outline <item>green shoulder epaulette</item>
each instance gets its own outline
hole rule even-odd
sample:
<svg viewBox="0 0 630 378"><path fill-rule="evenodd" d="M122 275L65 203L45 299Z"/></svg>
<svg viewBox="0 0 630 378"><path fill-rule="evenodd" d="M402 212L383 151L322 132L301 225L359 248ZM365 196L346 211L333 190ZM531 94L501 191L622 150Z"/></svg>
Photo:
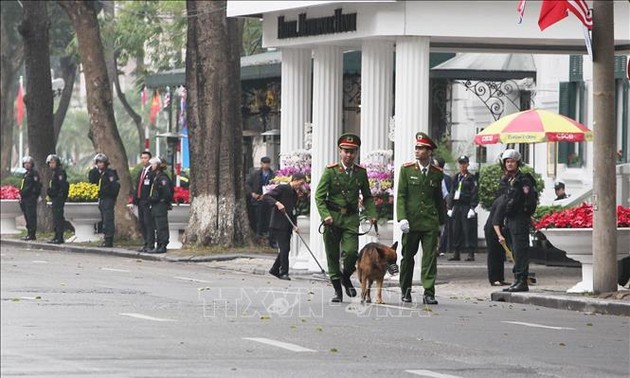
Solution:
<svg viewBox="0 0 630 378"><path fill-rule="evenodd" d="M402 165L405 167L409 167L417 164L416 163L415 161L410 161L412 162L407 162Z"/></svg>
<svg viewBox="0 0 630 378"><path fill-rule="evenodd" d="M361 165L357 164L354 164L354 166L356 169L365 170L367 169Z"/></svg>
<svg viewBox="0 0 630 378"><path fill-rule="evenodd" d="M327 168L333 168L339 165L339 163L331 163L327 165Z"/></svg>

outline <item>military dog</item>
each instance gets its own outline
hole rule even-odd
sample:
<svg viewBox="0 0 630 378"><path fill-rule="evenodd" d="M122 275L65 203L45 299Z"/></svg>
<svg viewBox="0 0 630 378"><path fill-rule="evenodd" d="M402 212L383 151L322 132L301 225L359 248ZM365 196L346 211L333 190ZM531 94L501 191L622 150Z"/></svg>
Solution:
<svg viewBox="0 0 630 378"><path fill-rule="evenodd" d="M362 303L371 303L371 296L370 292L372 283L376 281L377 287L376 304L383 304L382 293L383 280L389 266L396 263L397 259L397 255L396 250L398 242L396 242L390 247L380 243L369 243L362 248L358 256L357 265L357 274L361 284L362 294L361 292Z"/></svg>

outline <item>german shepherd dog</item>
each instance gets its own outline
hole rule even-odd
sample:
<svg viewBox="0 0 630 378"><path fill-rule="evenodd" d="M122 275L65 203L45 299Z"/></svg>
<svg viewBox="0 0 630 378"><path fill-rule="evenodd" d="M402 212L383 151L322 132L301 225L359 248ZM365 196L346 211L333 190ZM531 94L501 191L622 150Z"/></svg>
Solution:
<svg viewBox="0 0 630 378"><path fill-rule="evenodd" d="M372 284L375 280L377 287L376 304L383 304L382 295L382 289L384 277L390 264L395 264L397 260L397 255L396 250L398 242L396 242L390 247L380 243L369 243L362 248L358 256L357 265L357 274L362 288L361 299L361 303L371 303L371 297L370 293Z"/></svg>

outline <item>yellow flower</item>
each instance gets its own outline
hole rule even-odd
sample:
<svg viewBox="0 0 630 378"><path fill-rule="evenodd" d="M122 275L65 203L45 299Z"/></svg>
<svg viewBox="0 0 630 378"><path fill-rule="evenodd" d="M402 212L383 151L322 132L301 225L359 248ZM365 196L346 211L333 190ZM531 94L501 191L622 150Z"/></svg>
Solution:
<svg viewBox="0 0 630 378"><path fill-rule="evenodd" d="M78 183L70 184L68 198L68 202L96 202L98 198L98 185L85 182L80 182Z"/></svg>

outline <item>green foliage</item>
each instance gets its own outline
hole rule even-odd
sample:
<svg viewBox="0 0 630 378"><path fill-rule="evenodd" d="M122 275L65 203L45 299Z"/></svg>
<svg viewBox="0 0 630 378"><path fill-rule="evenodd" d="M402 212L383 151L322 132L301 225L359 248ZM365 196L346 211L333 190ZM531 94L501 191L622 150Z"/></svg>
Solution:
<svg viewBox="0 0 630 378"><path fill-rule="evenodd" d="M491 207L495 199L495 194L498 189L500 179L503 174L500 164L492 164L482 168L480 172L479 181L479 202L483 209L489 210ZM524 173L530 173L536 179L536 187L539 193L543 191L545 186L541 175L537 173L530 167L524 164L520 169Z"/></svg>
<svg viewBox="0 0 630 378"><path fill-rule="evenodd" d="M241 56L245 56L257 54L264 52L264 50L262 47L262 21L257 19L245 18L243 26L242 39L242 43Z"/></svg>
<svg viewBox="0 0 630 378"><path fill-rule="evenodd" d="M21 183L22 177L23 176L14 175L10 175L3 178L0 182L0 186L8 186L6 185L17 187L19 188Z"/></svg>
<svg viewBox="0 0 630 378"><path fill-rule="evenodd" d="M563 208L562 206L554 205L550 206L538 206L536 210L533 215L533 218L538 222L543 217L552 213L558 212L562 210Z"/></svg>

